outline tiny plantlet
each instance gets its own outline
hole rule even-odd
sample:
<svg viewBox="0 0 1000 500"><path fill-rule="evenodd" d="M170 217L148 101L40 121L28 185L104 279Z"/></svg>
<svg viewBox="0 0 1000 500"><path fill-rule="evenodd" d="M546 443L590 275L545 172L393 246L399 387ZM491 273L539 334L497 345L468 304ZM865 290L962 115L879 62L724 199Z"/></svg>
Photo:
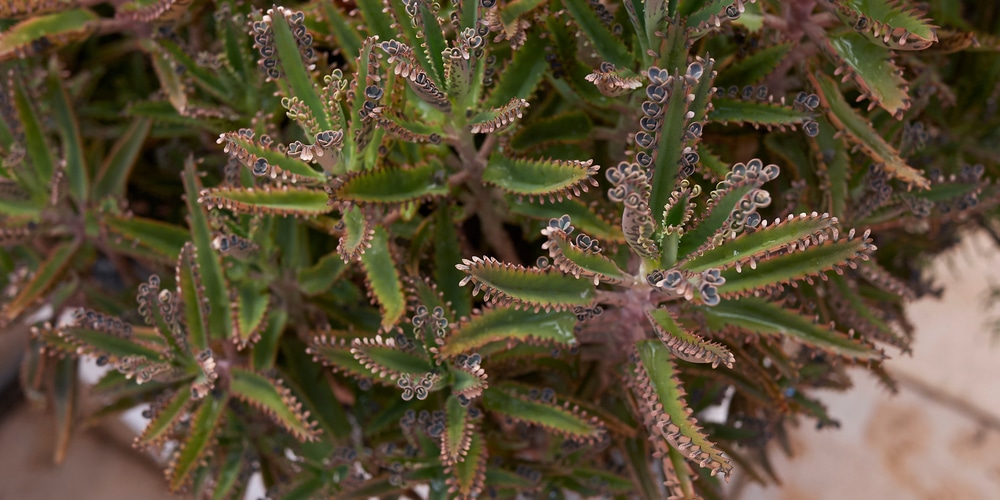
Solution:
<svg viewBox="0 0 1000 500"><path fill-rule="evenodd" d="M951 247L966 227L996 230L1000 8L986 7L972 19L972 2L879 0L372 0L263 5L242 1L122 1L96 9L92 2L27 0L0 5L0 156L0 329L27 337L20 378L27 399L56 413L56 462L82 424L141 405L149 425L134 441L138 449L171 449L164 487L195 498L244 498L252 475L261 475L268 498L644 498L722 498L724 482L737 473L764 484L779 480L768 456L795 422L837 426L817 390L850 388L850 375L872 374L894 391L890 358L909 353L914 331L903 310L906 302L938 291L920 272L928 258ZM94 361L107 372L90 388L76 381L80 360Z"/></svg>

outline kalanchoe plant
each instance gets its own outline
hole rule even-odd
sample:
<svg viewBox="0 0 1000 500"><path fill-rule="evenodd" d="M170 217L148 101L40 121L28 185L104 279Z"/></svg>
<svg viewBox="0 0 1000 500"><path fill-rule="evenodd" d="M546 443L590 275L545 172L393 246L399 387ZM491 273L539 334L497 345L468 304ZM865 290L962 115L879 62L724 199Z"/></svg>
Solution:
<svg viewBox="0 0 1000 500"><path fill-rule="evenodd" d="M146 402L149 424L135 444L143 449L177 441L166 473L170 490L217 498L243 495L250 474L261 473L271 498L416 496L419 485L433 498L511 498L519 495L700 498L720 495L720 479L740 472L764 483L773 477L766 446L801 415L835 426L812 389L850 387L846 367L859 364L892 387L884 352L908 352L912 330L901 310L905 301L931 290L918 274L924 254L943 250L964 221L988 221L998 196L988 177L997 170L985 131L950 136L980 100L957 98L962 68L980 58L996 63L995 26L973 26L943 0L928 3L941 28L911 6L886 0L696 1L382 0L258 8L236 2L194 6L213 16L187 15L187 2L118 3L114 16L148 23L108 53L137 50L161 89L128 104L63 79L57 62L48 63L45 99L33 100L31 64L72 26L58 16L97 15L71 2L6 6L22 22L0 37L1 58L21 58L0 101L4 159L0 195L5 293L0 321L21 324L40 304L73 311L68 323L35 323L22 373L27 393L40 402L49 387L62 424L73 419L75 357L86 356L111 369L91 390L105 405L91 419ZM132 214L125 201L141 202L140 154L181 174L179 184L164 187L156 202L183 206L189 229ZM159 273L136 283L138 308L59 281L96 255L115 263L123 280ZM129 118L112 147L79 129L72 101L86 117L113 102ZM990 74L978 93L995 95L1000 75ZM699 416L715 404L728 409L720 420ZM50 129L62 138L59 155L47 146Z"/></svg>

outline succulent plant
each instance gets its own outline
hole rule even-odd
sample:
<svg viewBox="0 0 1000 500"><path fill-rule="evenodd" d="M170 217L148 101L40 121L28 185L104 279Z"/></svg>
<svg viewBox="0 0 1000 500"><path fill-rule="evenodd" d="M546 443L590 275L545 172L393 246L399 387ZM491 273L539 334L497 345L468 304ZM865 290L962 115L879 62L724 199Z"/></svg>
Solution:
<svg viewBox="0 0 1000 500"><path fill-rule="evenodd" d="M697 1L382 0L257 7L240 3L125 2L107 19L74 2L13 4L0 12L24 19L0 37L13 70L0 106L4 160L0 193L5 294L0 321L35 324L22 371L28 395L41 402L51 393L66 444L73 414L75 359L83 356L111 369L91 390L104 405L91 419L147 402L150 423L135 444L143 449L177 441L167 472L169 489L218 498L242 495L252 473L261 473L271 498L412 496L421 484L432 499L576 494L622 498L715 498L734 470L764 483L775 478L766 447L801 416L835 426L813 389L850 387L847 367L859 364L892 388L887 356L908 352L913 332L902 311L905 301L934 291L918 272L925 258L948 247L961 227L995 221L995 133L969 125L966 113L995 124L996 70L974 83L964 76L972 64L996 63L996 26L972 25L946 0L928 2L930 17L903 2L883 0ZM83 55L103 61L123 52L137 55L160 88L128 97L67 91L57 54L49 60L43 100L31 90L41 53L74 51L74 15L126 36L124 45L92 37ZM75 292L93 259L116 262L118 278L138 287L138 310L118 298ZM156 202L184 209L136 216L127 207L143 194L143 157L181 179L158 190ZM81 129L73 114L111 107L125 113L113 144ZM28 314L43 303L72 314L69 321L46 323ZM703 418L712 406L725 408L722 418ZM46 141L59 134L58 154Z"/></svg>

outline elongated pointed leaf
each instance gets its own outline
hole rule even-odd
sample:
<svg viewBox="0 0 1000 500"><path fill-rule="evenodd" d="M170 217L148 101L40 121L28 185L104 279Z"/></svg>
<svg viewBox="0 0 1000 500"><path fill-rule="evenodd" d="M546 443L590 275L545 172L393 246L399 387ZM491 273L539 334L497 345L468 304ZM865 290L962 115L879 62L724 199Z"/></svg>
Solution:
<svg viewBox="0 0 1000 500"><path fill-rule="evenodd" d="M13 88L14 105L22 128L25 135L25 146L30 162L28 177L33 182L47 190L49 185L56 170L56 159L46 139L39 116L36 112L36 106L19 76L15 76Z"/></svg>
<svg viewBox="0 0 1000 500"><path fill-rule="evenodd" d="M464 285L471 281L475 284L473 295L477 295L481 288L485 291L484 300L505 305L513 305L515 309L526 308L563 310L573 306L585 306L591 303L596 293L592 282L577 279L572 276L552 270L541 271L536 268L526 268L501 262L491 257L481 258L475 257L471 260L466 259L455 267L468 274L460 284Z"/></svg>
<svg viewBox="0 0 1000 500"><path fill-rule="evenodd" d="M606 61L621 67L632 67L633 56L623 43L620 37L614 35L601 21L588 2L584 0L566 0L565 7L573 17L582 32L586 35L593 45L594 50Z"/></svg>
<svg viewBox="0 0 1000 500"><path fill-rule="evenodd" d="M873 129L871 124L846 102L835 81L823 75L814 75L810 73L809 78L814 86L819 92L824 104L829 110L828 117L833 123L846 132L848 138L875 161L881 164L882 168L890 175L909 185L924 189L930 187L930 183L920 171L906 164L897 151L883 139L879 133Z"/></svg>
<svg viewBox="0 0 1000 500"><path fill-rule="evenodd" d="M277 190L266 186L261 189L251 188L239 188L219 187L202 190L199 195L198 202L205 205L209 208L224 208L238 213L307 216L322 214L332 210L328 203L328 197L323 191L302 187L291 187L286 185Z"/></svg>
<svg viewBox="0 0 1000 500"><path fill-rule="evenodd" d="M114 237L119 237L126 243L135 247L139 247L169 262L175 262L183 246L190 237L189 232L181 227L155 220L138 217L126 217L108 214L100 220Z"/></svg>
<svg viewBox="0 0 1000 500"><path fill-rule="evenodd" d="M846 266L857 266L856 262L866 260L875 248L867 238L829 240L822 244L810 246L804 249L790 250L784 254L754 263L740 269L730 268L721 273L726 282L718 288L718 293L724 297L733 297L750 294L756 291L779 289L788 283L808 277L818 276L829 270L840 269Z"/></svg>
<svg viewBox="0 0 1000 500"><path fill-rule="evenodd" d="M635 349L639 362L634 368L639 394L648 410L652 410L656 428L661 436L674 448L684 448L686 458L710 470L713 475L719 472L727 476L733 471L729 459L711 443L691 417L692 412L684 399L685 393L680 383L668 349L664 344L657 340L642 340L636 344Z"/></svg>
<svg viewBox="0 0 1000 500"><path fill-rule="evenodd" d="M75 242L66 242L53 249L46 260L39 265L32 278L21 286L14 298L0 309L0 327L8 324L43 297L61 279L78 247Z"/></svg>
<svg viewBox="0 0 1000 500"><path fill-rule="evenodd" d="M338 280L347 268L343 261L338 253L333 252L322 257L312 266L301 269L298 273L296 282L300 291L307 295L316 295L329 290L336 280Z"/></svg>
<svg viewBox="0 0 1000 500"><path fill-rule="evenodd" d="M539 426L551 432L581 443L593 443L601 439L606 431L602 423L596 418L579 409L568 404L560 404L556 401L548 402L530 399L527 395L522 395L504 386L498 386L484 392L482 403L485 409L502 416L509 417L515 421Z"/></svg>
<svg viewBox="0 0 1000 500"><path fill-rule="evenodd" d="M214 235L209 225L205 211L197 201L198 193L202 191L200 181L197 176L193 159L189 157L185 162L185 168L183 179L185 187L185 198L188 209L189 225L199 264L202 281L205 287L205 294L211 306L209 314L209 328L212 338L232 339L231 307L229 293L219 257L215 252L211 251Z"/></svg>
<svg viewBox="0 0 1000 500"><path fill-rule="evenodd" d="M210 334L208 330L210 304L207 300L202 282L196 252L192 243L186 243L177 262L176 276L177 282L177 292L182 301L188 341L197 352L204 350L208 345Z"/></svg>
<svg viewBox="0 0 1000 500"><path fill-rule="evenodd" d="M189 430L186 437L181 443L178 449L174 454L166 471L166 475L170 490L177 493L193 480L194 473L210 453L222 423L223 416L227 407L228 396L217 397L209 395L200 405L198 409L191 419Z"/></svg>
<svg viewBox="0 0 1000 500"><path fill-rule="evenodd" d="M567 111L569 112L533 121L518 128L511 141L511 146L516 150L524 150L552 142L580 141L589 139L593 124L588 115L580 111Z"/></svg>
<svg viewBox="0 0 1000 500"><path fill-rule="evenodd" d="M457 317L468 317L471 312L471 298L468 293L459 286L463 273L454 266L461 261L461 246L457 243L460 239L451 215L453 211L450 206L439 208L434 221L434 275L438 288L443 295L445 300L449 302Z"/></svg>
<svg viewBox="0 0 1000 500"><path fill-rule="evenodd" d="M938 40L935 27L914 11L893 0L831 0L829 3L844 23L852 27L874 43L897 50L923 50Z"/></svg>
<svg viewBox="0 0 1000 500"><path fill-rule="evenodd" d="M367 284L373 300L379 304L382 315L381 323L384 330L388 331L391 327L398 323L405 311L406 301L401 280L390 249L388 232L380 226L376 226L371 242L371 247L361 257L361 263L367 278Z"/></svg>
<svg viewBox="0 0 1000 500"><path fill-rule="evenodd" d="M271 18L271 24L274 35L274 44L283 77L290 89L292 95L301 100L311 112L317 123L319 130L331 130L335 128L332 124L309 72L303 60L298 44L287 19L294 11L282 7L267 10Z"/></svg>
<svg viewBox="0 0 1000 500"><path fill-rule="evenodd" d="M186 415L187 410L192 401L192 391L182 388L172 395L165 404L153 406L153 415L140 436L135 438L135 447L158 447L171 437L170 433L178 426Z"/></svg>
<svg viewBox="0 0 1000 500"><path fill-rule="evenodd" d="M450 396L446 403L446 422L445 429L441 436L441 459L443 464L448 466L465 460L472 440L472 435L476 428L469 415L468 407L462 405L456 396Z"/></svg>
<svg viewBox="0 0 1000 500"><path fill-rule="evenodd" d="M449 487L449 492L457 498L468 499L479 498L484 488L488 456L488 449L482 432L477 430L470 435L468 449L465 459L445 469L449 476L447 480Z"/></svg>
<svg viewBox="0 0 1000 500"><path fill-rule="evenodd" d="M54 58L50 66L47 81L53 111L61 139L67 177L71 196L81 205L85 204L89 193L88 185L89 181L89 175L83 153L83 146L78 123L68 94L62 82L61 68Z"/></svg>
<svg viewBox="0 0 1000 500"><path fill-rule="evenodd" d="M782 131L786 127L794 128L813 118L811 113L774 103L748 100L739 100L723 98L713 99L713 109L708 115L709 119L716 122L724 123L749 124L755 127L764 127L769 130L775 128Z"/></svg>
<svg viewBox="0 0 1000 500"><path fill-rule="evenodd" d="M361 380L371 380L387 386L395 386L395 383L388 373L383 376L378 373L374 373L357 360L352 353L352 339L344 336L330 336L323 335L313 338L306 352L313 356L314 361L319 362L330 368L336 373L340 373Z"/></svg>
<svg viewBox="0 0 1000 500"><path fill-rule="evenodd" d="M545 42L538 37L529 35L523 46L515 51L512 59L496 77L496 84L485 105L492 108L500 107L514 98L527 99L534 93L535 89L544 76L547 65L544 58L545 52Z"/></svg>
<svg viewBox="0 0 1000 500"><path fill-rule="evenodd" d="M95 30L98 19L98 15L87 9L73 9L61 12L35 17L22 21L0 34L0 61L29 57L50 49L59 47L87 37Z"/></svg>
<svg viewBox="0 0 1000 500"><path fill-rule="evenodd" d="M542 248L548 250L550 256L553 260L553 264L562 271L578 278L582 277L592 279L596 285L600 282L620 285L630 277L623 271L610 259L599 253L593 251L591 245L596 243L587 236L583 234L583 240L578 236L578 241L583 241L588 245L587 250L570 241L567 234L559 228L547 227L541 231L548 239Z"/></svg>
<svg viewBox="0 0 1000 500"><path fill-rule="evenodd" d="M256 176L296 183L315 183L323 181L327 178L324 173L315 170L306 162L290 157L283 153L261 143L259 138L248 137L239 132L230 132L220 135L216 142L220 144L225 143L224 150L232 157L236 158Z"/></svg>
<svg viewBox="0 0 1000 500"><path fill-rule="evenodd" d="M379 336L359 338L352 340L351 355L370 372L382 378L387 377L394 380L401 374L424 374L433 370L431 362L423 355L403 349L396 345L393 338L383 338Z"/></svg>
<svg viewBox="0 0 1000 500"><path fill-rule="evenodd" d="M302 412L301 405L294 397L289 389L278 380L269 378L246 370L234 368L231 372L230 390L234 396L265 413L279 425L301 441L313 441L319 438L315 423L310 421L308 412Z"/></svg>
<svg viewBox="0 0 1000 500"><path fill-rule="evenodd" d="M261 331L266 327L266 317L271 304L271 298L269 292L260 288L256 283L248 282L235 286L236 300L233 305L234 319L233 331L235 336L232 340L242 347L259 340Z"/></svg>
<svg viewBox="0 0 1000 500"><path fill-rule="evenodd" d="M625 239L619 224L611 222L601 214L597 204L588 205L576 199L570 199L545 204L531 203L526 200L518 200L511 196L507 196L508 202L512 212L545 221L565 215L569 215L574 225L580 230L603 241L610 242L624 243Z"/></svg>
<svg viewBox="0 0 1000 500"><path fill-rule="evenodd" d="M646 315L660 338L673 355L686 361L697 363L711 363L714 369L721 363L730 369L735 361L733 354L723 345L706 340L693 333L688 331L678 324L672 313L667 309L662 308L648 311Z"/></svg>
<svg viewBox="0 0 1000 500"><path fill-rule="evenodd" d="M793 43L780 43L762 49L722 69L716 83L719 88L727 88L731 85L742 85L755 84L770 74L786 56L793 46Z"/></svg>
<svg viewBox="0 0 1000 500"><path fill-rule="evenodd" d="M311 361L306 347L299 340L286 338L282 343L282 352L288 361L286 369L290 388L303 399L304 403L311 407L316 420L326 434L337 439L345 438L351 431L351 425L341 404L335 396L329 382L327 373L321 365ZM260 348L259 342L254 351Z"/></svg>
<svg viewBox="0 0 1000 500"><path fill-rule="evenodd" d="M409 202L418 202L446 195L448 188L443 171L435 162L409 168L387 167L375 170L367 170L343 175L334 180L327 189L331 203L363 205L367 204L386 205L394 205Z"/></svg>
<svg viewBox="0 0 1000 500"><path fill-rule="evenodd" d="M153 362L159 362L163 360L160 351L138 343L131 339L125 338L106 332L82 326L66 326L58 329L58 334L63 340L75 345L78 353L91 355L95 357L108 356L117 359L128 357L141 357Z"/></svg>
<svg viewBox="0 0 1000 500"><path fill-rule="evenodd" d="M496 154L491 157L483 174L483 181L499 187L509 193L519 197L527 197L530 201L536 198L544 203L546 199L552 201L579 196L591 186L595 187L599 185L594 177L600 168L599 164L594 166L592 160L584 161L513 159L500 154Z"/></svg>
<svg viewBox="0 0 1000 500"><path fill-rule="evenodd" d="M444 357L453 357L463 353L474 352L492 343L515 340L519 343L565 346L569 347L577 343L573 330L577 320L573 312L565 311L533 312L525 310L516 310L508 308L490 308L479 314L474 314L471 318L453 326L440 352Z"/></svg>
<svg viewBox="0 0 1000 500"><path fill-rule="evenodd" d="M828 327L817 324L811 319L761 299L747 297L736 301L724 301L716 307L703 309L710 328L717 329L733 328L763 335L783 335L805 344L835 355L860 360L879 360L884 357L883 353Z"/></svg>
<svg viewBox="0 0 1000 500"><path fill-rule="evenodd" d="M804 240L817 242L827 239L830 231L838 220L826 214L821 215L813 213L813 215L803 214L783 220L776 219L775 224L767 225L767 221L762 222L760 229L745 233L732 240L682 262L680 268L693 272L699 272L713 268L726 268L738 263L746 263L750 259L784 252L789 244Z"/></svg>
<svg viewBox="0 0 1000 500"><path fill-rule="evenodd" d="M873 105L877 104L899 120L903 114L910 106L907 83L902 77L902 70L893 63L889 50L876 46L857 33L845 33L841 35L828 37L829 43L847 66L849 71L862 93Z"/></svg>
<svg viewBox="0 0 1000 500"><path fill-rule="evenodd" d="M92 188L92 196L96 201L112 195L123 195L127 180L139 156L143 144L151 128L152 120L145 118L135 118L116 142L100 167L96 176L96 180Z"/></svg>

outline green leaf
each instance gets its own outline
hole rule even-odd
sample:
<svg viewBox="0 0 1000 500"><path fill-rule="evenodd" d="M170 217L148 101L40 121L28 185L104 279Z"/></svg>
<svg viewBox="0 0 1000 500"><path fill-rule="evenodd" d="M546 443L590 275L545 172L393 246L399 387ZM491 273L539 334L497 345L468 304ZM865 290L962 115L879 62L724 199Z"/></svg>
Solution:
<svg viewBox="0 0 1000 500"><path fill-rule="evenodd" d="M401 282L389 245L389 233L380 226L376 226L370 247L361 257L361 264L366 274L368 287L374 298L379 304L382 315L382 328L386 331L399 322L405 312L406 301Z"/></svg>
<svg viewBox="0 0 1000 500"><path fill-rule="evenodd" d="M762 80L774 71L795 44L789 42L771 45L729 65L721 71L716 83L717 88L727 88L732 85L743 85L754 84Z"/></svg>
<svg viewBox="0 0 1000 500"><path fill-rule="evenodd" d="M345 59L351 64L354 60L354 56L360 52L361 44L361 39L356 28L344 14L339 9L337 4L330 2L320 4L329 32L333 37L336 42L334 46L340 49ZM374 31L369 24L369 33Z"/></svg>
<svg viewBox="0 0 1000 500"><path fill-rule="evenodd" d="M446 422L445 429L441 436L441 460L443 464L450 465L465 460L472 439L472 435L476 428L470 419L468 407L462 405L457 397L453 395L448 397L446 404Z"/></svg>
<svg viewBox="0 0 1000 500"><path fill-rule="evenodd" d="M267 172L261 176L273 179L281 177L283 181L287 177L292 183L301 182L320 182L326 180L326 175L322 172L317 171L306 163L263 145L259 141L252 138L248 138L237 132L228 132L220 136L216 143L221 144L225 141L225 150L233 157L238 159L244 166L253 170L259 168L257 163L261 159L266 160Z"/></svg>
<svg viewBox="0 0 1000 500"><path fill-rule="evenodd" d="M350 434L351 426L341 404L334 395L329 382L327 372L318 364L311 361L306 348L298 339L291 339L287 338L282 341L282 354L287 361L286 366L286 372L290 378L290 387L315 411L311 411L327 436L341 439ZM254 350L260 349L261 343L258 343Z"/></svg>
<svg viewBox="0 0 1000 500"><path fill-rule="evenodd" d="M871 44L858 33L847 32L840 35L832 35L827 38L830 44L849 69L847 73L852 76L864 96L871 101L873 105L877 104L897 119L901 119L904 113L910 106L907 83L902 77L902 70L893 63L891 53L887 49Z"/></svg>
<svg viewBox="0 0 1000 500"><path fill-rule="evenodd" d="M40 187L46 191L50 190L49 185L56 169L56 160L52 150L49 146L32 98L28 93L21 78L15 73L13 89L14 104L25 136L25 147L30 163L30 167L28 176L31 182L38 184L34 187ZM1 46L4 39L0 39Z"/></svg>
<svg viewBox="0 0 1000 500"><path fill-rule="evenodd" d="M159 362L163 360L162 356L159 351L122 337L102 331L84 327L74 326L66 326L59 329L58 333L60 337L78 346L77 350L94 356L107 355L118 359L133 356L141 357L153 362Z"/></svg>
<svg viewBox="0 0 1000 500"><path fill-rule="evenodd" d="M518 343L545 344L552 344L569 347L578 344L573 331L577 321L575 315L568 311L557 312L553 311L543 312L536 312L506 308L489 308L454 326L448 336L444 345L440 347L440 355L453 358L459 354L477 351L487 345L498 342L506 343L513 340Z"/></svg>
<svg viewBox="0 0 1000 500"><path fill-rule="evenodd" d="M78 205L82 207L87 202L89 174L83 154L82 141L78 122L74 112L74 107L62 82L61 68L54 58L50 65L47 82L52 108L57 126L61 139L67 177L71 196L75 199Z"/></svg>
<svg viewBox="0 0 1000 500"><path fill-rule="evenodd" d="M575 197L589 190L588 184L595 187L599 185L594 177L599 170L600 165L594 165L592 160L582 161L568 160L513 159L498 153L491 156L482 175L483 181L496 186L513 195L531 200L535 199L552 201Z"/></svg>
<svg viewBox="0 0 1000 500"><path fill-rule="evenodd" d="M100 18L93 12L87 9L73 9L57 13L33 17L20 22L6 30L0 36L0 62L18 58L26 58L40 53L49 49L62 46L87 37L95 30Z"/></svg>
<svg viewBox="0 0 1000 500"><path fill-rule="evenodd" d="M407 168L393 166L344 174L333 180L328 188L330 200L334 203L366 205L366 204L395 205L410 202L420 202L445 195L449 192L444 173L439 164L434 162Z"/></svg>
<svg viewBox="0 0 1000 500"><path fill-rule="evenodd" d="M619 268L612 260L598 252L594 252L590 245L594 244L592 239L585 235L582 236L588 244L588 248L584 249L571 242L568 235L559 228L547 227L541 231L549 239L543 246L548 252L553 264L564 273L570 274L577 278L585 277L594 281L595 286L602 282L613 284L621 284L631 277ZM576 241L580 241L580 235Z"/></svg>
<svg viewBox="0 0 1000 500"><path fill-rule="evenodd" d="M266 377L244 369L231 368L230 390L234 396L269 416L272 420L300 440L310 442L318 439L318 433L315 423L308 420L308 416L301 411L301 405L288 389L279 380Z"/></svg>
<svg viewBox="0 0 1000 500"><path fill-rule="evenodd" d="M823 116L818 120L819 128L819 133L813 140L814 149L816 158L817 171L825 171L825 175L821 176L824 188L827 192L828 200L827 206L830 213L838 217L844 217L846 213L846 203L850 197L848 191L851 163L847 148L842 138L836 137L837 129Z"/></svg>
<svg viewBox="0 0 1000 500"><path fill-rule="evenodd" d="M748 101L724 98L717 98L713 101L713 110L708 114L708 118L713 121L723 123L750 124L756 127L764 127L770 130L774 127L781 131L786 127L793 128L813 118L812 113L773 103L760 101Z"/></svg>
<svg viewBox="0 0 1000 500"><path fill-rule="evenodd" d="M851 141L857 145L886 171L890 175L910 185L923 189L930 187L930 181L925 178L920 171L906 164L895 149L884 140L878 132L873 129L872 125L847 103L840 91L836 82L830 78L819 74L814 75L810 73L809 78L813 85L819 92L824 104L829 110L828 116L831 122L846 134Z"/></svg>
<svg viewBox="0 0 1000 500"><path fill-rule="evenodd" d="M446 83L446 78L443 53L448 47L444 38L444 30L438 21L436 13L432 11L430 5L426 2L420 2L415 5L420 9L414 18L414 22L420 24L419 31L422 35L422 44L426 51L430 66L428 73L434 75L437 82Z"/></svg>
<svg viewBox="0 0 1000 500"><path fill-rule="evenodd" d="M587 205L577 199L570 199L543 204L531 203L526 200L518 200L508 195L507 202L512 212L544 221L554 218L558 218L565 214L570 216L573 223L579 230L599 239L608 242L624 243L625 239L619 224L612 223L600 213L599 208L596 204Z"/></svg>
<svg viewBox="0 0 1000 500"><path fill-rule="evenodd" d="M672 361L670 352L664 344L657 340L641 340L634 345L639 362L634 368L641 399L647 411L652 411L650 417L654 419L654 428L660 429L659 433L673 448L682 448L686 450L686 458L710 469L713 475L720 472L727 476L733 471L729 459L711 443L693 421L690 410L684 398L685 394Z"/></svg>
<svg viewBox="0 0 1000 500"><path fill-rule="evenodd" d="M875 248L867 237L854 239L828 240L824 243L809 246L804 249L800 245L777 256L758 261L754 265L753 258L748 267L726 269L721 274L726 283L718 287L718 293L724 297L732 297L749 294L761 290L781 289L785 284L808 277L821 275L829 270L841 268L859 260L866 260Z"/></svg>
<svg viewBox="0 0 1000 500"><path fill-rule="evenodd" d="M938 40L935 27L913 10L902 6L899 2L888 0L830 0L830 4L842 21L862 34L872 42L896 50L923 50Z"/></svg>
<svg viewBox="0 0 1000 500"><path fill-rule="evenodd" d="M180 76L172 60L169 58L161 47L150 40L144 40L141 44L145 50L149 53L153 67L159 80L161 87L170 103L179 114L185 115L188 108L188 96Z"/></svg>
<svg viewBox="0 0 1000 500"><path fill-rule="evenodd" d="M40 264L31 279L19 287L15 296L0 309L0 327L8 324L41 299L53 287L58 284L70 262L72 257L76 254L78 246L77 242L66 242L51 250L46 260Z"/></svg>
<svg viewBox="0 0 1000 500"><path fill-rule="evenodd" d="M325 366L332 368L335 373L341 373L361 380L373 380L386 386L396 386L388 374L374 373L356 360L352 353L351 338L339 336L324 336L313 337L307 352L313 356L314 361L320 362Z"/></svg>
<svg viewBox="0 0 1000 500"><path fill-rule="evenodd" d="M158 53L171 58L175 64L184 67L184 75L189 75L198 86L215 97L223 101L229 101L231 92L219 77L220 73L214 72L207 66L199 64L180 47L168 38L159 38L154 42L159 46L154 49L150 45L150 48Z"/></svg>
<svg viewBox="0 0 1000 500"><path fill-rule="evenodd" d="M515 421L539 426L549 431L579 443L594 443L600 440L606 431L602 423L597 419L576 408L563 406L555 401L549 402L531 399L526 395L519 394L504 385L492 386L484 392L482 402L485 409L502 416L509 417Z"/></svg>
<svg viewBox="0 0 1000 500"><path fill-rule="evenodd" d="M477 430L470 435L468 450L464 460L453 465L445 470L450 474L447 481L450 486L449 490L457 494L459 498L474 498L479 497L484 488L488 456L488 448L482 432Z"/></svg>
<svg viewBox="0 0 1000 500"><path fill-rule="evenodd" d="M238 213L304 216L316 215L330 212L333 208L328 205L328 195L321 190L285 185L278 189L272 189L269 185L262 188L244 188L220 187L205 189L200 192L197 201L209 208L223 208Z"/></svg>
<svg viewBox="0 0 1000 500"><path fill-rule="evenodd" d="M703 216L692 229L686 232L679 243L677 255L683 258L692 255L696 255L714 246L713 240L715 236L725 229L733 211L743 199L752 195L760 186L760 182L738 184L720 192L718 197L711 207L711 212Z"/></svg>
<svg viewBox="0 0 1000 500"><path fill-rule="evenodd" d="M438 287L447 302L449 302L457 317L469 317L472 308L471 297L458 285L464 275L455 266L461 259L462 252L459 244L458 233L451 216L452 211L449 205L438 209L434 222L434 277Z"/></svg>
<svg viewBox="0 0 1000 500"><path fill-rule="evenodd" d="M358 259L371 246L371 241L374 236L375 231L372 223L358 207L351 207L344 211L342 220L343 224L343 233L339 241L337 251L346 264Z"/></svg>
<svg viewBox="0 0 1000 500"><path fill-rule="evenodd" d="M259 284L252 282L246 282L236 286L236 300L234 304L236 315L233 327L234 341L243 346L259 340L261 331L266 325L266 316L271 304L269 292L265 289L261 289Z"/></svg>
<svg viewBox="0 0 1000 500"><path fill-rule="evenodd" d="M152 120L145 118L136 118L114 144L97 173L92 190L93 199L100 200L108 196L123 196L127 181L138 158L152 125Z"/></svg>
<svg viewBox="0 0 1000 500"><path fill-rule="evenodd" d="M172 458L166 473L170 491L177 492L183 489L193 478L193 473L201 466L202 460L206 457L214 443L227 407L228 396L216 397L211 395L202 402L190 421L189 431Z"/></svg>
<svg viewBox="0 0 1000 500"><path fill-rule="evenodd" d="M288 314L286 310L282 308L272 309L268 315L266 326L261 333L261 338L255 343L252 355L253 357L252 367L257 370L266 370L271 368L274 364L277 356L278 346L287 324Z"/></svg>
<svg viewBox="0 0 1000 500"><path fill-rule="evenodd" d="M244 447L239 444L235 444L226 454L215 479L215 487L212 493L212 500L222 500L230 498L239 498L242 494L242 489L247 486L241 482L241 472L250 467L245 462L246 455Z"/></svg>
<svg viewBox="0 0 1000 500"><path fill-rule="evenodd" d="M167 262L175 262L184 244L189 240L190 236L187 230L174 225L155 220L132 216L128 217L109 214L102 216L101 223L114 235L120 237L126 242L146 249Z"/></svg>
<svg viewBox="0 0 1000 500"><path fill-rule="evenodd" d="M178 294L182 302L188 341L197 353L207 348L210 335L208 330L210 305L204 294L204 288L201 281L201 274L194 246L189 241L184 246L178 259L176 273Z"/></svg>
<svg viewBox="0 0 1000 500"><path fill-rule="evenodd" d="M633 66L634 59L628 49L622 42L621 38L612 34L585 0L566 0L563 5L573 17L581 31L586 35L593 45L594 50L606 61L623 68L629 68Z"/></svg>
<svg viewBox="0 0 1000 500"><path fill-rule="evenodd" d="M405 350L397 346L392 338L383 340L381 336L356 338L352 341L351 354L370 374L374 374L381 378L387 377L393 381L401 374L424 374L434 370L431 362L424 356L413 351Z"/></svg>
<svg viewBox="0 0 1000 500"><path fill-rule="evenodd" d="M313 266L303 268L298 272L296 282L300 291L307 295L313 296L327 291L340 277L347 268L339 254L334 251L320 258Z"/></svg>
<svg viewBox="0 0 1000 500"><path fill-rule="evenodd" d="M140 436L135 438L136 445L146 447L158 447L171 438L171 432L182 422L192 401L192 391L187 390L185 386L173 394L165 404L152 406L155 410L154 414Z"/></svg>
<svg viewBox="0 0 1000 500"><path fill-rule="evenodd" d="M206 295L211 306L209 314L209 329L213 339L232 339L232 327L231 310L228 286L223 273L219 256L211 250L214 235L209 225L205 211L198 202L198 194L201 190L201 183L197 176L193 159L187 157L183 177L185 188L185 198L188 209L188 218L193 242L197 251L197 258Z"/></svg>
<svg viewBox="0 0 1000 500"><path fill-rule="evenodd" d="M581 111L574 110L530 122L519 127L511 140L511 147L516 150L521 151L552 142L581 141L588 139L593 128L593 124L589 116Z"/></svg>
<svg viewBox="0 0 1000 500"><path fill-rule="evenodd" d="M714 369L721 363L730 369L735 361L735 357L724 345L708 341L685 329L677 323L676 319L667 308L645 311L647 316L661 340L674 356L686 361L694 363L711 363Z"/></svg>
<svg viewBox="0 0 1000 500"><path fill-rule="evenodd" d="M563 310L575 306L588 306L597 294L591 281L577 279L571 276L550 269L545 271L534 268L526 268L501 262L491 257L480 258L475 256L472 260L465 259L455 267L467 274L460 284L464 285L471 281L475 284L473 295L477 295L480 289L485 289L485 301L507 305L512 303L516 309L526 308Z"/></svg>
<svg viewBox="0 0 1000 500"><path fill-rule="evenodd" d="M502 106L514 98L529 99L542 79L547 68L547 64L544 58L545 52L545 42L538 37L529 35L523 46L514 52L511 60L495 77L495 86L485 103L485 107L494 108Z"/></svg>
<svg viewBox="0 0 1000 500"><path fill-rule="evenodd" d="M298 44L286 18L293 11L282 6L268 11L272 19L271 25L274 36L274 43L283 76L289 87L291 95L296 97L308 107L317 122L319 130L333 130L334 128L300 53Z"/></svg>
<svg viewBox="0 0 1000 500"><path fill-rule="evenodd" d="M710 328L715 329L737 328L741 330L763 335L783 335L831 354L858 360L879 360L884 357L883 353L822 325L816 324L813 320L762 299L748 297L733 301L724 301L717 306L709 308L702 308Z"/></svg>
<svg viewBox="0 0 1000 500"><path fill-rule="evenodd" d="M808 241L825 240L837 220L826 214L801 214L797 217L790 216L785 220L776 219L775 224L767 225L767 220L763 221L760 228L751 232L745 232L736 238L690 258L680 264L680 268L693 272L700 272L713 268L726 268L738 263L744 264L753 259L785 251L790 244L804 240Z"/></svg>

